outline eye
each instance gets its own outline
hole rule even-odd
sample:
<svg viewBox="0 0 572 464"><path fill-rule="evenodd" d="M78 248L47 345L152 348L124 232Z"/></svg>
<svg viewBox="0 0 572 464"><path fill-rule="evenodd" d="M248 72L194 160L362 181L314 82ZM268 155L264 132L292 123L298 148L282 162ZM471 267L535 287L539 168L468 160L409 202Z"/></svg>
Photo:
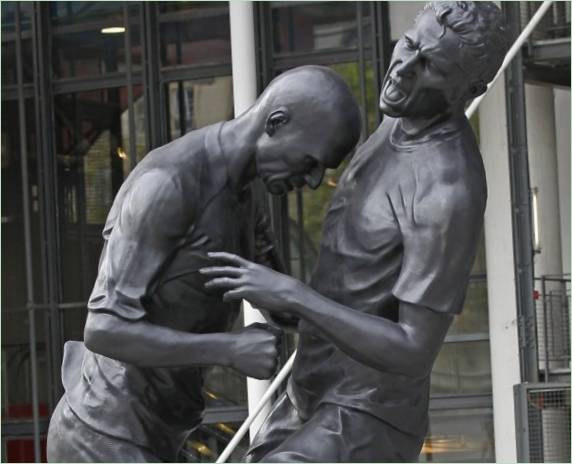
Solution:
<svg viewBox="0 0 572 464"><path fill-rule="evenodd" d="M411 50L415 49L415 45L412 39L405 35L404 40L406 48L410 49Z"/></svg>

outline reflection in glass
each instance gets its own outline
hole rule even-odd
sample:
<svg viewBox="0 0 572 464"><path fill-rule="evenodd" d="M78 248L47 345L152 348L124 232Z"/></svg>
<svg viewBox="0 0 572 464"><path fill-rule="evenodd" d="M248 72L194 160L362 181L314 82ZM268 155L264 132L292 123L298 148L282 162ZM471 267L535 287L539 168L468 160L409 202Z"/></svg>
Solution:
<svg viewBox="0 0 572 464"><path fill-rule="evenodd" d="M225 423L203 424L196 430L190 434L179 456L179 462L215 462L217 458L223 451L233 437L241 424L236 422L229 422ZM229 456L228 462L241 462L248 448L249 442L247 434L241 441L234 452Z"/></svg>
<svg viewBox="0 0 572 464"><path fill-rule="evenodd" d="M495 457L494 450L494 437L492 408L484 409L470 409L431 411L428 434L421 452L419 462L494 462Z"/></svg>
<svg viewBox="0 0 572 464"><path fill-rule="evenodd" d="M52 23L54 27L53 46L53 59L54 73L60 78L91 76L126 71L125 62L125 25L123 13L124 2L53 2L52 13ZM138 24L137 5L129 5L130 30L132 70L140 69L141 57L141 44Z"/></svg>
<svg viewBox="0 0 572 464"><path fill-rule="evenodd" d="M356 2L314 2L307 4L303 2L272 2L272 13L274 44L274 52L279 53L284 53L341 48L357 48L357 39ZM367 44L370 34L369 8L364 8L364 38Z"/></svg>
<svg viewBox="0 0 572 464"><path fill-rule="evenodd" d="M17 2L3 2L1 7L2 21L2 29L1 58L2 60L1 73L2 86L15 85L17 81L16 42L15 7ZM20 22L22 45L22 60L23 82L28 83L33 81L33 65L31 31L32 2L19 2L20 8Z"/></svg>
<svg viewBox="0 0 572 464"><path fill-rule="evenodd" d="M189 65L215 63L230 63L230 30L228 2L159 2L160 18L161 62L163 66Z"/></svg>
<svg viewBox="0 0 572 464"><path fill-rule="evenodd" d="M232 119L234 110L233 104L232 79L229 75L203 79L167 83L168 107L168 131L171 140L181 136L194 129L200 128L217 122Z"/></svg>
<svg viewBox="0 0 572 464"><path fill-rule="evenodd" d="M63 278L64 301L86 301L96 276L102 241L101 231L114 197L130 168L127 93L125 87L55 96L56 136L56 151L58 159L58 179L60 210L62 214L61 232L63 236L61 253ZM137 159L141 158L145 151L142 122L143 100L141 86L134 86L134 99L136 146Z"/></svg>
<svg viewBox="0 0 572 464"><path fill-rule="evenodd" d="M488 333L488 301L487 284L486 280L472 280L468 285L466 297L463 309L461 314L456 316L447 335L452 335L474 333L480 333L484 334Z"/></svg>
<svg viewBox="0 0 572 464"><path fill-rule="evenodd" d="M434 365L431 376L431 395L488 393L492 391L491 381L490 352L488 341L445 343L442 348Z"/></svg>

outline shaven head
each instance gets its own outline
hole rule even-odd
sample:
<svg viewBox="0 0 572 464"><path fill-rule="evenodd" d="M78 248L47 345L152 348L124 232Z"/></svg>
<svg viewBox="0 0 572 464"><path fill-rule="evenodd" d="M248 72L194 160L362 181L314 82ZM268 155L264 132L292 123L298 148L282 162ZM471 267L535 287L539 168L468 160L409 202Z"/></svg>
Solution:
<svg viewBox="0 0 572 464"><path fill-rule="evenodd" d="M326 167L333 168L337 167L346 155L351 152L359 140L361 129L361 119L359 107L349 87L337 73L327 67L311 65L298 67L288 71L275 78L267 87L257 102L257 110L267 117L265 130L269 136L273 136L282 125L290 125L291 133L303 138L307 146L307 153L315 158ZM278 118L271 118L272 113L278 113Z"/></svg>

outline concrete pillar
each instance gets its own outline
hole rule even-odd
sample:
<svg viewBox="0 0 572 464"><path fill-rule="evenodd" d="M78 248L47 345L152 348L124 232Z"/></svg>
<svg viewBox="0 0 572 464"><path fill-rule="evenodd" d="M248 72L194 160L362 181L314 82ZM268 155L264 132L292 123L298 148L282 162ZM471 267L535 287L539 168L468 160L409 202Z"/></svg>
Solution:
<svg viewBox="0 0 572 464"><path fill-rule="evenodd" d="M257 97L256 80L256 67L253 6L252 1L229 2L231 41L234 109L235 118L248 109L255 101ZM251 413L258 403L271 382L265 380L259 380L247 377L247 389L249 413ZM261 313L253 308L247 301L243 301L244 326L257 322L266 322ZM254 438L269 410L269 405L250 426L250 440Z"/></svg>
<svg viewBox="0 0 572 464"><path fill-rule="evenodd" d="M571 139L570 130L571 126L570 89L558 88L554 88L554 102L555 124L558 180L560 215L560 220L562 260L562 273L571 273L570 257L571 255L571 246L570 242L571 232L571 219L570 215L571 207L570 201L571 197Z"/></svg>
<svg viewBox="0 0 572 464"><path fill-rule="evenodd" d="M548 274L562 274L562 261L560 228L560 216L555 127L553 90L551 86L525 84L527 137L529 160L530 182L531 188L538 190L537 198L538 212L538 229L540 241L540 252L535 255L535 277Z"/></svg>
<svg viewBox="0 0 572 464"><path fill-rule="evenodd" d="M487 267L487 280L493 401L495 452L497 462L517 462L513 386L520 382L519 344L518 335L516 291L514 272L514 265L508 145L504 77L493 87L479 107L480 142L488 183L488 200L484 224Z"/></svg>

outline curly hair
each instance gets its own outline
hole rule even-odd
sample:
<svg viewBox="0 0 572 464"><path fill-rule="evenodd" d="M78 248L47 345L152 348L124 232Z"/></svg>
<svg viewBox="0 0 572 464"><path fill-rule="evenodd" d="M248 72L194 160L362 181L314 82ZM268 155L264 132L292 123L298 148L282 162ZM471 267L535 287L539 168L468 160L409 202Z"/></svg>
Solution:
<svg viewBox="0 0 572 464"><path fill-rule="evenodd" d="M465 47L467 52L461 66L464 71L476 80L480 80L485 84L489 83L497 73L502 63L507 50L506 28L503 16L498 6L493 2L482 1L472 2L465 1L449 2L434 1L426 5L422 13L429 9L434 10L437 20L443 27L443 36L446 32L446 28L451 29L458 37L460 47Z"/></svg>

